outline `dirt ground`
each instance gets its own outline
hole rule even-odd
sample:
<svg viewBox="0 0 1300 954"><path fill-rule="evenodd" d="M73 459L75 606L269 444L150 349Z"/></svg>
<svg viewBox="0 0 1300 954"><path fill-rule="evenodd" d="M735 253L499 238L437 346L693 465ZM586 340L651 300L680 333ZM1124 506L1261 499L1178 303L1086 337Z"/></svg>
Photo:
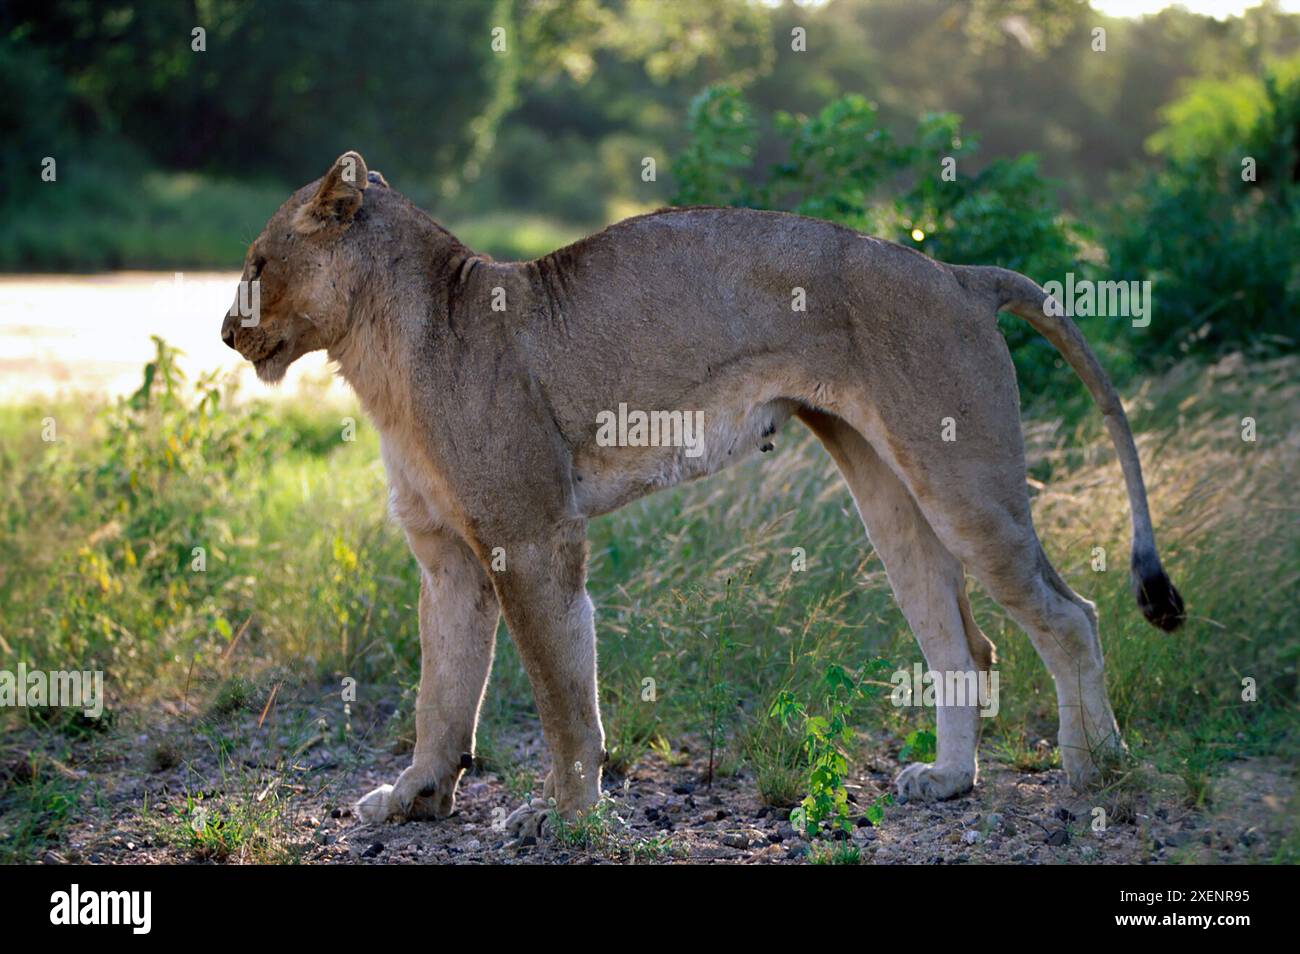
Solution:
<svg viewBox="0 0 1300 954"><path fill-rule="evenodd" d="M461 781L455 814L443 821L363 825L352 810L356 799L374 786L394 780L410 757L383 746L310 734L310 712L295 721L308 732L278 731L256 711L229 716L215 744L178 713L156 713L67 745L56 759L32 732L6 745L0 772L9 789L55 777L80 792L58 839L35 840L31 860L47 863L301 862L315 864L497 864L654 863L798 864L810 862L809 842L791 827L788 810L762 804L753 778L743 773L703 783L707 754L700 748L648 755L625 776L607 772L604 820L591 831L550 832L534 845L510 842L501 820L523 800L519 777L542 778L545 756L539 731L524 726L508 743L510 769L500 772L478 766ZM1245 863L1275 858L1295 807L1295 782L1285 764L1260 760L1229 763L1215 780L1203 808L1186 807L1182 784L1148 770L1112 791L1084 798L1071 792L1062 771L1020 772L985 755L980 784L970 795L940 804L890 804L878 826L859 812L889 789L898 756L863 739L864 762L850 784L856 827L845 837L863 864Z"/></svg>

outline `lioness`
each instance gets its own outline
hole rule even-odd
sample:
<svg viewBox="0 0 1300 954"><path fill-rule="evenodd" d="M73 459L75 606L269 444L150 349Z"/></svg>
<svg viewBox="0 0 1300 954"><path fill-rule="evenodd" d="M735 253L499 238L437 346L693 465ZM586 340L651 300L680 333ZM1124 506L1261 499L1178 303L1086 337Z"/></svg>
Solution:
<svg viewBox="0 0 1300 954"><path fill-rule="evenodd" d="M994 319L1001 308L1022 316L1054 344L1100 405L1125 476L1133 523L1132 572L1139 605L1149 621L1169 631L1181 623L1184 607L1158 558L1137 452L1120 400L1078 329L1031 279L1001 268L953 266L834 224L788 214L725 208L670 209L630 219L535 261L501 264L469 250L349 152L284 204L248 250L242 279L261 283L260 320L227 315L221 336L272 383L303 353L325 348L378 425L393 510L422 569L419 620L422 656L413 763L399 778L360 799L360 816L368 821L449 815L460 775L469 765L500 612L504 614L531 682L553 762L543 792L568 817L599 799L604 736L598 707L594 615L586 589L586 522L648 493L708 474L765 449L792 415L813 430L840 468L930 670L949 673L987 672L995 650L973 619L964 584L968 569L1026 630L1057 684L1062 762L1076 787L1095 778L1099 754L1123 747L1106 690L1094 605L1072 591L1046 559L1031 520L1013 363ZM978 699L937 708L938 759L904 767L895 784L904 799L945 799L970 790L977 777ZM598 437L602 416L620 407L688 413L704 425L696 446L613 446ZM548 807L540 798L509 817L511 833L536 833Z"/></svg>

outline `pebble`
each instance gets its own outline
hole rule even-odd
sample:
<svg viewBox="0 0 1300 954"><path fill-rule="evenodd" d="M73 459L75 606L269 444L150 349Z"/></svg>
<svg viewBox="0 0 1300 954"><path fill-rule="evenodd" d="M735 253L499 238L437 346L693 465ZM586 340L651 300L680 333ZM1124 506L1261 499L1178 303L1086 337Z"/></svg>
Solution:
<svg viewBox="0 0 1300 954"><path fill-rule="evenodd" d="M978 843L981 839L981 834L977 831L971 830L964 833L961 840L966 844L971 845Z"/></svg>

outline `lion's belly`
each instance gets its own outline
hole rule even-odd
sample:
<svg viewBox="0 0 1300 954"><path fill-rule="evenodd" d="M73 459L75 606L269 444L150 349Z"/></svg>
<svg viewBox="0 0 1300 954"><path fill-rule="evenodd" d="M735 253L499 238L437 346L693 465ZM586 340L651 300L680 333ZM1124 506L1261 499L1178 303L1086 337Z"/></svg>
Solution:
<svg viewBox="0 0 1300 954"><path fill-rule="evenodd" d="M712 474L755 453L771 449L774 436L795 410L795 402L779 399L752 405L720 405L702 410L672 413L620 406L603 413L594 439L576 452L573 464L573 492L577 510L586 517L607 513L650 493Z"/></svg>

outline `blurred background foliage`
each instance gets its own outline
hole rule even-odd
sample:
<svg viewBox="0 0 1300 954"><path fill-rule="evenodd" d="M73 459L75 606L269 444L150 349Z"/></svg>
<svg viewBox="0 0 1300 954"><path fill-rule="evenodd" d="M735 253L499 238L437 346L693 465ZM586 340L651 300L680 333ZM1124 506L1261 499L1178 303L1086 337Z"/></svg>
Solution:
<svg viewBox="0 0 1300 954"><path fill-rule="evenodd" d="M1298 299L1296 184L1300 174L1300 19L1268 3L1221 22L1174 7L1141 19L1106 18L1078 0L830 0L814 3L743 0L470 0L434 4L405 0L352 4L307 0L13 0L0 6L0 270L237 267L246 244L290 190L315 177L344 149L357 148L391 181L474 246L500 257L531 257L623 216L670 203L707 202L787 209L834 220L912 245L946 261L1006 264L1043 281L1075 275L1155 282L1161 333L1135 336L1103 318L1087 329L1121 379L1128 367L1226 346L1284 346ZM1006 330L1031 388L1058 366L1056 354L1018 321ZM58 160L57 185L39 179L45 156ZM957 162L952 182L938 175L945 156ZM807 53L791 48L795 30L805 30ZM1254 161L1255 181L1242 181L1246 156ZM654 180L642 176L646 156L656 160ZM195 27L204 29L204 51L193 50ZM1106 31L1104 52L1094 49L1097 27Z"/></svg>

